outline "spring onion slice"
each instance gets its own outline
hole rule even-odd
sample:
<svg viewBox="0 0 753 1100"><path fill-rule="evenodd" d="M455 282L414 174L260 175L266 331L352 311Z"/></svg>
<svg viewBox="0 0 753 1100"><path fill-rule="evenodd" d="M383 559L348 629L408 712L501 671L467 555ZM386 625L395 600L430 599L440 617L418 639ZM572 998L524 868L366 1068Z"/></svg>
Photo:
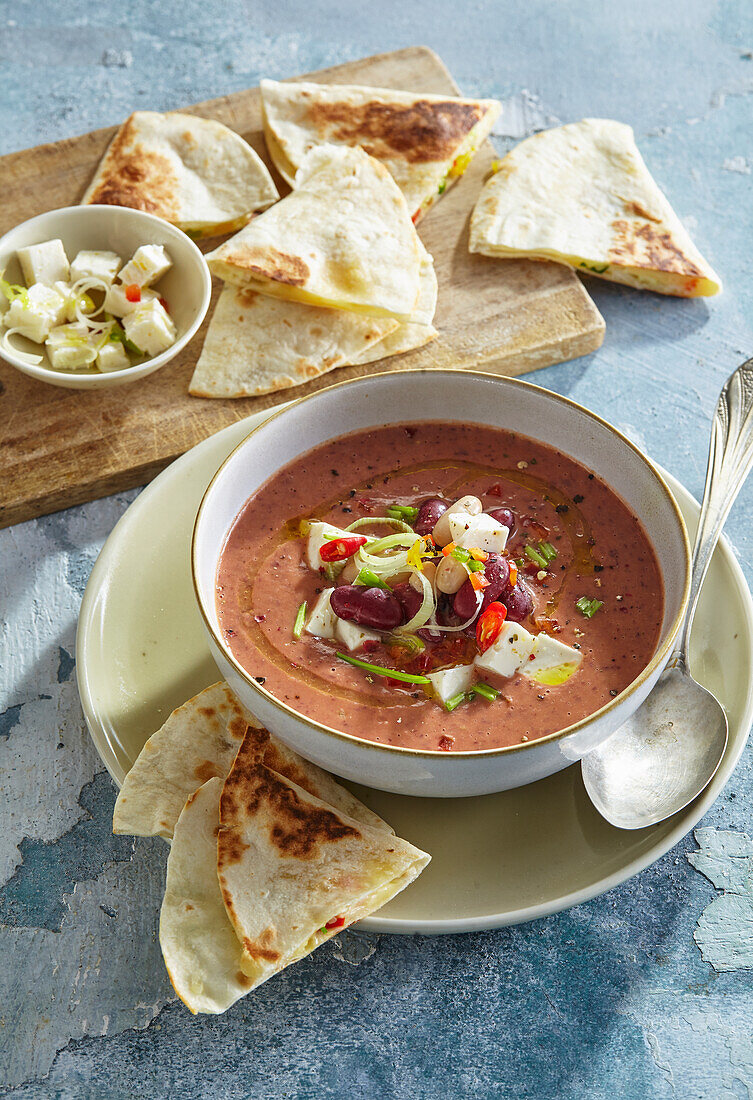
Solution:
<svg viewBox="0 0 753 1100"><path fill-rule="evenodd" d="M370 554L374 554L397 547L402 547L409 548L415 543L417 536L410 528L405 532L401 532L387 536L381 539L367 543L367 548Z"/></svg>
<svg viewBox="0 0 753 1100"><path fill-rule="evenodd" d="M429 684L430 680L425 676L406 673L399 670L394 670L366 662L336 651L336 656L340 659L348 663L365 670L373 674L409 683L420 684Z"/></svg>
<svg viewBox="0 0 753 1100"><path fill-rule="evenodd" d="M358 519L344 529L349 532L356 532L364 527L374 525L388 525L395 528L400 532L411 534L415 539L415 534L410 526L400 518L388 516L370 517L366 516Z"/></svg>
<svg viewBox="0 0 753 1100"><path fill-rule="evenodd" d="M71 288L71 295L74 301L74 311L77 321L92 330L102 331L106 328L112 328L111 323L101 318L97 320L92 316L92 312L101 312L95 309L86 313L83 308L83 299L89 290L94 289L103 291L107 294L108 286L103 280L93 277L85 277L76 281Z"/></svg>
<svg viewBox="0 0 753 1100"><path fill-rule="evenodd" d="M392 633L384 640L388 646L396 645L406 650L410 656L415 656L424 651L426 647L424 642L415 634L402 634Z"/></svg>
<svg viewBox="0 0 753 1100"><path fill-rule="evenodd" d="M6 353L10 354L21 360L29 365L37 365L41 364L43 360L43 356L26 352L14 347L10 344L9 337L15 334L21 334L19 328L10 328L4 332L0 341L0 345Z"/></svg>
<svg viewBox="0 0 753 1100"><path fill-rule="evenodd" d="M543 569L547 568L549 563L546 557L536 549L529 545L524 546L524 552L527 557Z"/></svg>
<svg viewBox="0 0 753 1100"><path fill-rule="evenodd" d="M304 625L307 606L307 602L303 601L298 609L293 629L293 637L296 639L300 639Z"/></svg>
<svg viewBox="0 0 753 1100"><path fill-rule="evenodd" d="M592 618L595 613L603 606L603 602L596 599L590 599L584 595L577 600L575 606L586 618Z"/></svg>
<svg viewBox="0 0 753 1100"><path fill-rule="evenodd" d="M394 555L382 557L370 553L362 546L355 555L356 564L360 567L370 569L378 575L384 577L388 577L405 572L408 568L408 552L404 551Z"/></svg>
<svg viewBox="0 0 753 1100"><path fill-rule="evenodd" d="M436 605L433 586L422 572L414 572L412 576L420 578L422 589L422 602L415 614L408 622L396 629L395 634L409 634L425 625L435 612Z"/></svg>

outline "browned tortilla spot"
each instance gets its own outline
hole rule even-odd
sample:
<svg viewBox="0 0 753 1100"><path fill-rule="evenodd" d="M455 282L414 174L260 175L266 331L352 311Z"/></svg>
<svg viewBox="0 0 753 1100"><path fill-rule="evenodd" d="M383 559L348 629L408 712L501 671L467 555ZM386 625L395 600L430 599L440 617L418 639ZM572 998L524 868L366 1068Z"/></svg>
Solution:
<svg viewBox="0 0 753 1100"><path fill-rule="evenodd" d="M662 220L650 212L641 204L635 201L624 202L625 209L627 213L658 223Z"/></svg>
<svg viewBox="0 0 753 1100"><path fill-rule="evenodd" d="M448 101L434 103L420 100L408 106L381 103L376 101L357 106L347 103L313 103L307 109L308 118L322 141L335 139L349 144L356 143L372 156L384 158L397 155L409 163L419 163L446 160L454 156L460 143L487 112L484 107Z"/></svg>
<svg viewBox="0 0 753 1100"><path fill-rule="evenodd" d="M244 853L250 846L240 839L236 831L231 828L221 827L218 836L218 861L223 866L227 866L233 863L240 862Z"/></svg>
<svg viewBox="0 0 753 1100"><path fill-rule="evenodd" d="M236 974L236 980L241 986L246 987L250 987L252 983L252 979L248 976L244 974L240 970Z"/></svg>
<svg viewBox="0 0 753 1100"><path fill-rule="evenodd" d="M223 826L218 841L218 862L220 869L228 862L233 862L240 858L234 826L236 822L259 815L262 820L268 816L272 824L269 837L283 856L305 859L315 858L319 845L352 836L357 837L361 835L358 830L346 824L331 810L302 801L296 792L276 773L257 761L258 749L249 735L254 731L249 730L223 788L220 817Z"/></svg>
<svg viewBox="0 0 753 1100"><path fill-rule="evenodd" d="M248 724L242 716L236 716L229 721L227 728L228 733L235 739L242 742L248 728Z"/></svg>
<svg viewBox="0 0 753 1100"><path fill-rule="evenodd" d="M609 261L623 264L634 267L645 268L692 277L699 277L701 273L697 266L691 262L674 242L669 231L657 231L652 225L640 224L619 219L612 222L613 237L614 242L608 254Z"/></svg>
<svg viewBox="0 0 753 1100"><path fill-rule="evenodd" d="M194 769L194 775L198 782L202 785L219 774L215 765L211 760L205 760Z"/></svg>
<svg viewBox="0 0 753 1100"><path fill-rule="evenodd" d="M210 718L214 716L216 712L214 707L198 707L199 713L205 717Z"/></svg>
<svg viewBox="0 0 753 1100"><path fill-rule="evenodd" d="M250 248L238 254L229 253L224 257L228 264L290 286L304 286L310 275L310 270L305 262L299 257L289 255L270 246Z"/></svg>
<svg viewBox="0 0 753 1100"><path fill-rule="evenodd" d="M260 935L257 941L253 941L245 936L243 940L243 946L246 953L255 961L261 960L273 963L281 959L281 953L271 946L276 938L276 932L274 928L268 926Z"/></svg>
<svg viewBox="0 0 753 1100"><path fill-rule="evenodd" d="M147 150L135 140L133 119L129 118L121 127L106 155L102 177L88 201L92 204L119 205L155 214L169 221L177 220L178 210L176 199L179 184L169 160L163 156Z"/></svg>
<svg viewBox="0 0 753 1100"><path fill-rule="evenodd" d="M236 293L236 301L240 306L249 307L253 305L259 295L257 292L247 288L237 288Z"/></svg>

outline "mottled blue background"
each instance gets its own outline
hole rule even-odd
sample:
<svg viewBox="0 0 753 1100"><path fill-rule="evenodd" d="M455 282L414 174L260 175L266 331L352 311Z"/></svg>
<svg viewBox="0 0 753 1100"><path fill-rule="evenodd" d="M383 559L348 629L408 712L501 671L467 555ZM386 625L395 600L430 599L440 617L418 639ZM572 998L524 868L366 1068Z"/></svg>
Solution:
<svg viewBox="0 0 753 1100"><path fill-rule="evenodd" d="M271 982L221 1018L193 1018L169 996L154 938L165 845L109 836L114 789L88 744L72 678L76 612L86 578L103 539L136 493L127 493L0 533L0 856L0 945L0 1078L17 1098L246 1097L497 1097L548 1100L733 1100L753 1096L753 1004L750 969L717 974L701 957L691 935L696 921L717 891L685 861L692 837L631 883L560 916L500 932L431 940L348 933ZM698 496L702 489L710 417L721 383L753 349L753 6L743 0L581 0L364 2L200 0L80 3L18 0L0 5L0 153L121 121L133 108L170 108L383 50L425 42L440 53L465 93L501 97L505 105L496 140L501 151L532 129L589 116L610 116L632 124L646 161L726 286L719 300L685 302L595 283L590 289L608 324L604 347L591 357L536 373L536 381L585 404L626 430ZM730 785L703 823L726 829L750 829L753 777L748 749ZM753 566L753 481L742 494L727 527L750 582Z"/></svg>

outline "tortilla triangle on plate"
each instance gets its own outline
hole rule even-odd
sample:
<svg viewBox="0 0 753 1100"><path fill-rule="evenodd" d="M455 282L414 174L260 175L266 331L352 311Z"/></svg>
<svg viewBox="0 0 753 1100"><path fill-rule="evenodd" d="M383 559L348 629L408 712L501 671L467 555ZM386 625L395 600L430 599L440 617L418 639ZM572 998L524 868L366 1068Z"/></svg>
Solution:
<svg viewBox="0 0 753 1100"><path fill-rule="evenodd" d="M720 292L721 281L696 247L646 167L629 126L607 119L589 119L542 132L523 141L501 160L499 170L487 182L472 214L469 251L499 257L522 257L537 260L552 260L612 281L665 294L685 297L708 296Z"/></svg>
<svg viewBox="0 0 753 1100"><path fill-rule="evenodd" d="M219 802L223 783L220 778L212 778L189 797L177 821L167 863L166 886L160 914L159 941L168 975L176 993L193 1013L222 1013L247 993L252 985L251 979L241 971L242 949L225 910L217 874L217 834L219 826Z"/></svg>
<svg viewBox="0 0 753 1100"><path fill-rule="evenodd" d="M217 847L219 881L225 907L243 949L241 969L257 985L309 953L340 929L374 912L412 882L428 863L431 857L400 838L372 828L328 804L259 762L254 746L244 741L226 780L220 802L220 825Z"/></svg>
<svg viewBox="0 0 753 1100"><path fill-rule="evenodd" d="M385 167L359 149L325 145L310 151L296 176L296 189L207 256L211 272L231 283L275 297L328 308L347 309L373 316L392 317L401 322L413 321L419 293L419 278L422 248L402 194Z"/></svg>
<svg viewBox="0 0 753 1100"><path fill-rule="evenodd" d="M350 364L369 362L421 347L435 337L436 331L431 323L436 306L437 282L431 259L424 250L420 272L420 294L415 313L427 319L425 323L402 324L392 318L374 318L348 311L327 309L265 296L237 286L225 286L218 299L189 388L191 395L210 398L235 398L258 395L299 385L333 369Z"/></svg>
<svg viewBox="0 0 753 1100"><path fill-rule="evenodd" d="M81 204L104 204L129 207L154 214L197 237L233 232L246 224L254 212L270 206L279 196L268 170L251 146L236 133L218 121L178 112L139 111L134 113L122 124L101 161Z"/></svg>
<svg viewBox="0 0 753 1100"><path fill-rule="evenodd" d="M266 142L274 164L285 180L292 185L297 171L311 147L327 143L360 147L384 163L403 192L414 220L428 209L464 172L473 156L489 134L502 106L499 102L350 85L332 85L303 82L282 83L271 80L260 81Z"/></svg>
<svg viewBox="0 0 753 1100"><path fill-rule="evenodd" d="M260 726L238 702L224 681L207 688L174 711L161 728L149 738L124 780L113 812L113 832L141 836L158 835L171 840L176 822L188 798L203 784L213 777L225 778L242 743L246 740L247 751L254 750L260 760L317 796L338 807L351 816L374 828L390 829L385 823L324 771L301 757Z"/></svg>

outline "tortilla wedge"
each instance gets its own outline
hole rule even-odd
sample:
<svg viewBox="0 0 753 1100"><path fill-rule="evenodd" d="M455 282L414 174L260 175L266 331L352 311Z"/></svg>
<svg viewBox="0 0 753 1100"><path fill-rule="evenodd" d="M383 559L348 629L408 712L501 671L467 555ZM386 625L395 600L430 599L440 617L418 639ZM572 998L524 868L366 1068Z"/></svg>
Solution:
<svg viewBox="0 0 753 1100"><path fill-rule="evenodd" d="M553 260L604 279L683 298L718 294L722 282L695 246L646 167L629 126L611 120L587 119L533 135L514 148L502 161L496 174L487 182L472 214L469 251L497 257L523 257L536 260Z"/></svg>
<svg viewBox="0 0 753 1100"><path fill-rule="evenodd" d="M121 126L105 154L82 200L82 204L102 204L124 206L152 213L176 225L194 237L212 236L235 231L247 223L255 211L265 209L278 199L279 195L266 166L247 142L220 122L178 112L139 111L131 115Z"/></svg>
<svg viewBox="0 0 753 1100"><path fill-rule="evenodd" d="M290 964L303 958L337 931L381 907L417 877L431 858L404 840L368 826L329 805L261 763L253 742L244 741L222 790L217 851L219 882L226 910L242 947L241 969L255 987Z"/></svg>
<svg viewBox="0 0 753 1100"><path fill-rule="evenodd" d="M293 184L296 173L309 149L325 143L359 146L385 164L405 196L411 214L416 220L462 175L477 150L489 134L502 106L495 100L478 100L350 85L325 85L305 82L285 83L262 79L261 88L265 136L272 161L288 183Z"/></svg>
<svg viewBox="0 0 753 1100"><path fill-rule="evenodd" d="M204 690L173 712L162 727L148 739L125 779L114 808L112 832L142 836L159 835L166 839L172 839L176 822L188 798L212 777L225 778L245 737L249 751L251 746L263 762L293 780L311 793L338 807L351 816L374 828L390 829L383 821L317 766L304 760L263 728L238 702L225 682L219 682Z"/></svg>
<svg viewBox="0 0 753 1100"><path fill-rule="evenodd" d="M420 289L419 278L422 249L402 194L385 168L361 150L328 145L311 150L298 171L295 190L205 257L213 273L228 282L275 297L321 307L350 310L372 316L391 317L402 322L413 321Z"/></svg>
<svg viewBox="0 0 753 1100"><path fill-rule="evenodd" d="M425 251L420 273L420 293L416 313L430 322L401 324L392 318L373 318L343 310L333 310L267 297L239 287L226 286L218 299L189 388L193 396L211 398L236 398L274 392L306 382L340 366L369 362L421 347L437 335L431 322L436 307L437 283L431 259Z"/></svg>
<svg viewBox="0 0 753 1100"><path fill-rule="evenodd" d="M168 975L175 991L192 1013L222 1013L250 990L251 980L241 971L242 949L225 910L217 874L217 833L219 826L219 803L223 782L220 778L212 778L190 796L177 821L167 863L166 886L160 914L159 934L160 944Z"/></svg>

